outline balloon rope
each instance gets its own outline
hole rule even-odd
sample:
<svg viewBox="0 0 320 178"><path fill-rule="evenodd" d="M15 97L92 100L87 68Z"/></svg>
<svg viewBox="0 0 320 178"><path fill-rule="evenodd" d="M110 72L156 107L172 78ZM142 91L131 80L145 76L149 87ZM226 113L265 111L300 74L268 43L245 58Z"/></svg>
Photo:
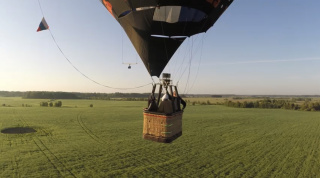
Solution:
<svg viewBox="0 0 320 178"><path fill-rule="evenodd" d="M183 67L185 62L186 57L188 53L189 50L190 52L190 47L189 43L190 41L188 38L187 43L185 46L186 46L186 50L185 51L182 59L183 59L179 67L176 72L176 76L175 74L173 80L174 80L177 78L175 77L179 75L177 82L179 82L181 79L185 71L183 71Z"/></svg>
<svg viewBox="0 0 320 178"><path fill-rule="evenodd" d="M156 83L152 77L151 78L152 82L153 81L152 85L156 84Z"/></svg>
<svg viewBox="0 0 320 178"><path fill-rule="evenodd" d="M183 64L186 62L184 62L187 57L186 58L187 54L190 54L187 52L191 52L192 48L191 50L191 45L189 44L189 40L190 42L192 37L190 37L188 41L188 48L183 59L183 61L180 68L181 69L180 74L180 78L179 76L178 82L179 82L184 74L188 67L188 64L186 64L186 66L182 72Z"/></svg>
<svg viewBox="0 0 320 178"><path fill-rule="evenodd" d="M189 85L190 74L191 70L191 66L193 55L192 51L193 52L193 38L191 38L191 42L192 42L191 44L190 57L188 69L188 76L186 84L184 91L184 94L186 94L186 90Z"/></svg>
<svg viewBox="0 0 320 178"><path fill-rule="evenodd" d="M189 93L189 92L193 87L195 83L197 80L198 75L200 66L202 59L202 54L203 50L202 52L204 40L204 35L203 35L201 43L201 49L200 47L201 52L200 55L200 59L197 70L195 78L192 85L191 86L188 90L187 93Z"/></svg>
<svg viewBox="0 0 320 178"><path fill-rule="evenodd" d="M69 63L73 68L83 76L94 83L95 83L101 86L112 89L125 90L141 88L152 84L153 83L150 83L143 85L130 88L120 88L108 86L100 83L92 79L79 70L68 58L62 50L56 41L53 34L52 33L50 29L49 30L49 31L53 40L55 44L59 50L60 52L63 56ZM40 0L38 0L40 9L43 16L44 17L45 17L41 6Z"/></svg>

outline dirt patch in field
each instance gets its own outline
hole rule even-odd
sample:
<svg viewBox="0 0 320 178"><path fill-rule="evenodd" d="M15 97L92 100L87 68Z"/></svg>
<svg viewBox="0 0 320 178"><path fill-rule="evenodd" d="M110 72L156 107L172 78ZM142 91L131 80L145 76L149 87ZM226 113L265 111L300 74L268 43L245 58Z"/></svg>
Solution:
<svg viewBox="0 0 320 178"><path fill-rule="evenodd" d="M36 132L36 130L30 127L15 127L11 128L6 128L1 130L1 133L8 134L21 134L32 133Z"/></svg>

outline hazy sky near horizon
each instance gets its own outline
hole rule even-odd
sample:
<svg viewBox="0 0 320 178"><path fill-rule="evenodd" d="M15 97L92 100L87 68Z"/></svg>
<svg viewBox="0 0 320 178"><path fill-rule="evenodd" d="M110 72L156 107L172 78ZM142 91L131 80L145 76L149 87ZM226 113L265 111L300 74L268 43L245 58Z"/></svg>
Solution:
<svg viewBox="0 0 320 178"><path fill-rule="evenodd" d="M207 33L196 35L186 40L173 57L164 71L172 74L173 82L178 84L180 93L209 94L286 94L291 95L320 94L320 10L320 0L303 1L299 0L235 0L215 24ZM45 0L40 0L46 20L57 43L68 58L79 70L92 79L104 85L120 88L129 88L148 84L152 82L151 78L121 27L98 0L57 0L53 1ZM43 16L37 0L21 1L0 0L0 90L17 91L58 91L81 92L150 92L151 85L137 89L129 90L120 90L103 87L87 79L72 67L60 52L53 40L49 31L36 32L40 22ZM123 63L134 63L139 62L129 70Z"/></svg>

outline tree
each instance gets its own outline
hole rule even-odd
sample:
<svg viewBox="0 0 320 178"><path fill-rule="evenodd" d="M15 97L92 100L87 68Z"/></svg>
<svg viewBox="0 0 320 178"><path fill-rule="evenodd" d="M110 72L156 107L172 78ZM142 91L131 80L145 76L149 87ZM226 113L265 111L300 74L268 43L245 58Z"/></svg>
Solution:
<svg viewBox="0 0 320 178"><path fill-rule="evenodd" d="M40 106L44 107L48 107L48 102L42 102L41 101Z"/></svg>
<svg viewBox="0 0 320 178"><path fill-rule="evenodd" d="M62 106L62 102L60 101L56 101L58 102L55 102L54 106L57 107L61 107Z"/></svg>

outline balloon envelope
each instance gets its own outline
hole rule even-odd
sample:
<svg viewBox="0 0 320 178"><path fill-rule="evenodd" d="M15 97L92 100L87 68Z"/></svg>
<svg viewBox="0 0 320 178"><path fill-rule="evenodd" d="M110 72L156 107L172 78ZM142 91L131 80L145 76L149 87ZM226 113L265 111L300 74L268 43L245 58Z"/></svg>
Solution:
<svg viewBox="0 0 320 178"><path fill-rule="evenodd" d="M173 55L186 38L199 33L206 32L217 20L233 1L234 0L100 0L114 18L118 21L125 31L143 62L150 75L159 77L165 67Z"/></svg>

